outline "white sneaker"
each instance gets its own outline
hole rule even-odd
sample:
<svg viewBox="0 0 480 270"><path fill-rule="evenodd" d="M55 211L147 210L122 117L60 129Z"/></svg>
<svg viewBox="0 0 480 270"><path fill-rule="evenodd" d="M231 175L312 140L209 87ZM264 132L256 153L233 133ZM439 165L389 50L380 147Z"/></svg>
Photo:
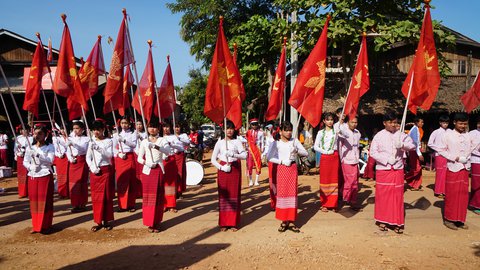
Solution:
<svg viewBox="0 0 480 270"><path fill-rule="evenodd" d="M256 186L260 186L259 185L258 181L255 181L254 185Z"/></svg>
<svg viewBox="0 0 480 270"><path fill-rule="evenodd" d="M253 186L253 181L251 179L249 182L249 187Z"/></svg>
<svg viewBox="0 0 480 270"><path fill-rule="evenodd" d="M259 186L258 179L259 181L259 175L256 175L255 182L255 186Z"/></svg>

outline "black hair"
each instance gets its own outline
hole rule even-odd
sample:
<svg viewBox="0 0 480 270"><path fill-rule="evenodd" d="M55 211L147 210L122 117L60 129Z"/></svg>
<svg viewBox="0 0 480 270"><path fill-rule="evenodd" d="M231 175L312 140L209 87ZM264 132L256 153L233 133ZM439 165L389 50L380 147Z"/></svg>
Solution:
<svg viewBox="0 0 480 270"><path fill-rule="evenodd" d="M106 129L106 125L104 121L100 120L94 120L92 123L91 129L94 130L99 130L99 131L103 129L103 135L106 139L108 136L108 130Z"/></svg>
<svg viewBox="0 0 480 270"><path fill-rule="evenodd" d="M82 129L85 129L85 125L82 121L78 120L73 120L72 123L72 129L74 126L78 126Z"/></svg>
<svg viewBox="0 0 480 270"><path fill-rule="evenodd" d="M236 139L238 135L238 131L235 129L235 125L234 124L231 120L227 120L226 123L226 129L234 129L234 133L232 137L234 139ZM224 133L226 132L223 129L222 131L221 138L224 139L226 137Z"/></svg>
<svg viewBox="0 0 480 270"><path fill-rule="evenodd" d="M331 117L335 122L336 116L334 113L330 112L325 112L323 115L322 119L325 120Z"/></svg>
<svg viewBox="0 0 480 270"><path fill-rule="evenodd" d="M152 117L148 123L147 124L147 128L150 127L156 128L160 128L160 126L159 119L155 117Z"/></svg>
<svg viewBox="0 0 480 270"><path fill-rule="evenodd" d="M33 131L37 130L41 130L45 135L45 145L47 145L51 143L51 139L49 135L50 133L46 126L44 125L34 125ZM32 145L36 144L38 142L35 139L35 135L33 138Z"/></svg>
<svg viewBox="0 0 480 270"><path fill-rule="evenodd" d="M391 121L398 120L397 114L392 111L387 111L383 116L383 121Z"/></svg>
<svg viewBox="0 0 480 270"><path fill-rule="evenodd" d="M458 112L457 114L456 112L453 118L453 121L459 121L461 122L468 121L468 117L467 113L462 112Z"/></svg>
<svg viewBox="0 0 480 270"><path fill-rule="evenodd" d="M415 124L424 119L418 116L417 115L414 119L414 122Z"/></svg>
<svg viewBox="0 0 480 270"><path fill-rule="evenodd" d="M171 134L175 133L174 132L173 128L173 124L172 121L168 120L166 120L162 123L162 127L169 127L170 129Z"/></svg>
<svg viewBox="0 0 480 270"><path fill-rule="evenodd" d="M283 131L291 131L293 130L293 126L291 122L287 121L285 121L281 124L280 129Z"/></svg>
<svg viewBox="0 0 480 270"><path fill-rule="evenodd" d="M349 122L351 118L347 115L346 114L344 121L345 123ZM354 118L358 120L358 116L357 114Z"/></svg>
<svg viewBox="0 0 480 270"><path fill-rule="evenodd" d="M342 112L344 110L342 109L344 108L340 107L336 109L335 113L338 114Z"/></svg>
<svg viewBox="0 0 480 270"><path fill-rule="evenodd" d="M439 122L450 122L450 119L448 115L444 114L442 115L440 115L439 120Z"/></svg>

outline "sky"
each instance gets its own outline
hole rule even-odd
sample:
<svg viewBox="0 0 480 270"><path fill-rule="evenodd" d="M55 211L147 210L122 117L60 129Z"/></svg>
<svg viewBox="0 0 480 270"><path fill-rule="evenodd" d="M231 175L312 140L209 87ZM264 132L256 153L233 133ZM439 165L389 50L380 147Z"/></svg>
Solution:
<svg viewBox="0 0 480 270"><path fill-rule="evenodd" d="M62 21L60 17L61 12L67 14L67 20L71 33L76 57L87 58L99 34L103 36L102 43L106 66L109 67L113 46L106 43L108 35L116 40L122 17L122 8L126 8L130 18L129 24L134 52L137 63L137 70L140 78L144 69L148 51L147 39L153 40L153 54L156 77L160 84L166 67L166 56L170 55L171 64L175 85L181 86L189 81L188 70L202 66L190 55L188 44L181 39L179 22L182 14L172 14L165 4L174 1L156 0L131 0L127 1L113 0L84 0L80 1L64 0L20 0L16 1L8 0L0 0L0 8L2 12L0 19L0 27L14 32L36 41L35 33L39 32L45 45L50 37L54 48L59 48L63 27ZM441 21L444 25L480 42L480 17L478 13L480 6L480 0L433 0L430 4L436 8L431 11L432 19Z"/></svg>

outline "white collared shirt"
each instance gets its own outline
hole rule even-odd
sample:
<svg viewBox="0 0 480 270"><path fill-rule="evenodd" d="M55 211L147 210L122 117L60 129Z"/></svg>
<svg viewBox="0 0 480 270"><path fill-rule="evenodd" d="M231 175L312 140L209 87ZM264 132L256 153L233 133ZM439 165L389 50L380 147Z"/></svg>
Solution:
<svg viewBox="0 0 480 270"><path fill-rule="evenodd" d="M52 173L52 166L54 158L54 148L52 144L47 144L49 145L44 145L40 147L33 145L31 149L27 148L23 163L23 165L28 171L27 175L34 178L37 177L42 177L48 175Z"/></svg>

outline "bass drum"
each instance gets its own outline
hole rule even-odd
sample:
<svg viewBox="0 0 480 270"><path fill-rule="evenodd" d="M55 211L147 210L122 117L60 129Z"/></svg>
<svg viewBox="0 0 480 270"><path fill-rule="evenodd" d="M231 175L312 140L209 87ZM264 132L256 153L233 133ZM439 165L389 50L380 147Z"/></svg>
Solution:
<svg viewBox="0 0 480 270"><path fill-rule="evenodd" d="M199 185L203 179L204 175L204 169L202 165L202 164L195 160L188 160L186 163L186 182L188 186L190 186Z"/></svg>

